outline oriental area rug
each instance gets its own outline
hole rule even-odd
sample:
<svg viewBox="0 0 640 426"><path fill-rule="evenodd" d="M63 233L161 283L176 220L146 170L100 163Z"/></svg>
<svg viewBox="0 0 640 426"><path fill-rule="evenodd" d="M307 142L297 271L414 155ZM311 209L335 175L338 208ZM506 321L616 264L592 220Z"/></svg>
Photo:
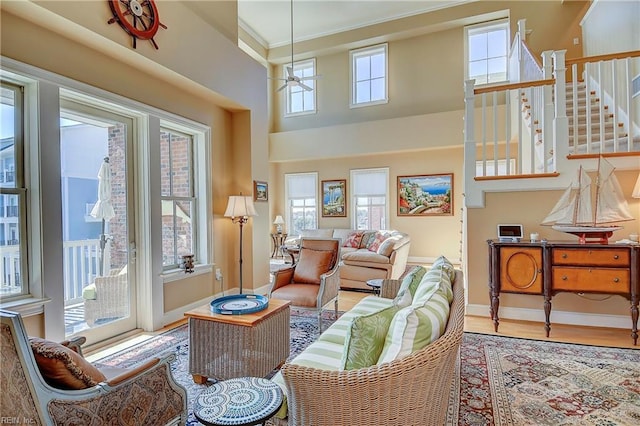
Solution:
<svg viewBox="0 0 640 426"><path fill-rule="evenodd" d="M465 333L461 350L459 376L451 390L447 425L475 426L566 425L623 426L640 425L640 350L611 348L557 343L471 333ZM154 337L136 346L95 361L96 366L133 367L151 357L174 352L177 358L172 364L172 372L177 381L187 389L190 408L194 398L208 385L196 385L188 373L188 330L186 325ZM315 313L291 310L291 359L318 337L317 320ZM324 311L325 328L332 323L332 312ZM188 425L199 425L189 409Z"/></svg>

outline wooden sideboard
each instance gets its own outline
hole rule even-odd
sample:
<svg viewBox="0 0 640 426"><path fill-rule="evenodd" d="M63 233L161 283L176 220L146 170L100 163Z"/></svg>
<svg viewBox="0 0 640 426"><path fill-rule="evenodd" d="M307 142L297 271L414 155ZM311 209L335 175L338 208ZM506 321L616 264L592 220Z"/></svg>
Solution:
<svg viewBox="0 0 640 426"><path fill-rule="evenodd" d="M511 293L542 295L544 300L545 324L546 334L549 338L550 324L551 302L554 295L561 292L621 295L630 301L631 328L634 345L637 344L640 289L640 246L623 244L582 244L560 241L522 242L500 242L496 240L488 240L489 252L489 276L490 314L497 333L499 322L498 313L500 292Z"/></svg>

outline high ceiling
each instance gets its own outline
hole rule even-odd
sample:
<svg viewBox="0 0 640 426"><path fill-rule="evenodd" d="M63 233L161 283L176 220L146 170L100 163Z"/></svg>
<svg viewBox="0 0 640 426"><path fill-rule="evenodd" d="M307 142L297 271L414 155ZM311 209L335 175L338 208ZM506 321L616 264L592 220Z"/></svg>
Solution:
<svg viewBox="0 0 640 426"><path fill-rule="evenodd" d="M301 41L404 17L410 16L463 3L471 0L424 0L402 1L375 0L371 1L357 0L293 0L294 41ZM238 9L239 25L267 48L283 46L291 43L291 0L238 0Z"/></svg>

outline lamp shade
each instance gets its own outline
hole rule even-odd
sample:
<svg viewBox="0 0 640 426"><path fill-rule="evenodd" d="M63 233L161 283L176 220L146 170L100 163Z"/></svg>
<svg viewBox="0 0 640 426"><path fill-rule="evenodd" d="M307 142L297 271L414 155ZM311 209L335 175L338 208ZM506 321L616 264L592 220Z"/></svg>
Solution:
<svg viewBox="0 0 640 426"><path fill-rule="evenodd" d="M251 196L229 196L228 204L225 212L223 216L232 218L239 217L243 217L256 216L258 215L255 209L252 198Z"/></svg>
<svg viewBox="0 0 640 426"><path fill-rule="evenodd" d="M640 173L635 184L634 188L632 192L632 197L635 198L640 198Z"/></svg>
<svg viewBox="0 0 640 426"><path fill-rule="evenodd" d="M284 224L285 223L283 217L281 215L277 215L273 223L273 224L280 225Z"/></svg>

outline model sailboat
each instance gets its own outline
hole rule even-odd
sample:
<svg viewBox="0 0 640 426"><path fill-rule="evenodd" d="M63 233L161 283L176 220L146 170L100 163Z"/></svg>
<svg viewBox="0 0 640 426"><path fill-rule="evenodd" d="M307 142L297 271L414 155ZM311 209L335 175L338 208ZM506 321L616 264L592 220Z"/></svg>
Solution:
<svg viewBox="0 0 640 426"><path fill-rule="evenodd" d="M552 229L578 236L580 243L596 243L607 244L613 232L623 228L615 223L633 220L633 216L630 214L627 202L623 195L618 181L614 173L615 168L603 158L599 158L595 192L595 204L592 203L592 181L581 166L578 172L577 188L575 184L569 186L547 217L543 220L542 225L552 225Z"/></svg>

